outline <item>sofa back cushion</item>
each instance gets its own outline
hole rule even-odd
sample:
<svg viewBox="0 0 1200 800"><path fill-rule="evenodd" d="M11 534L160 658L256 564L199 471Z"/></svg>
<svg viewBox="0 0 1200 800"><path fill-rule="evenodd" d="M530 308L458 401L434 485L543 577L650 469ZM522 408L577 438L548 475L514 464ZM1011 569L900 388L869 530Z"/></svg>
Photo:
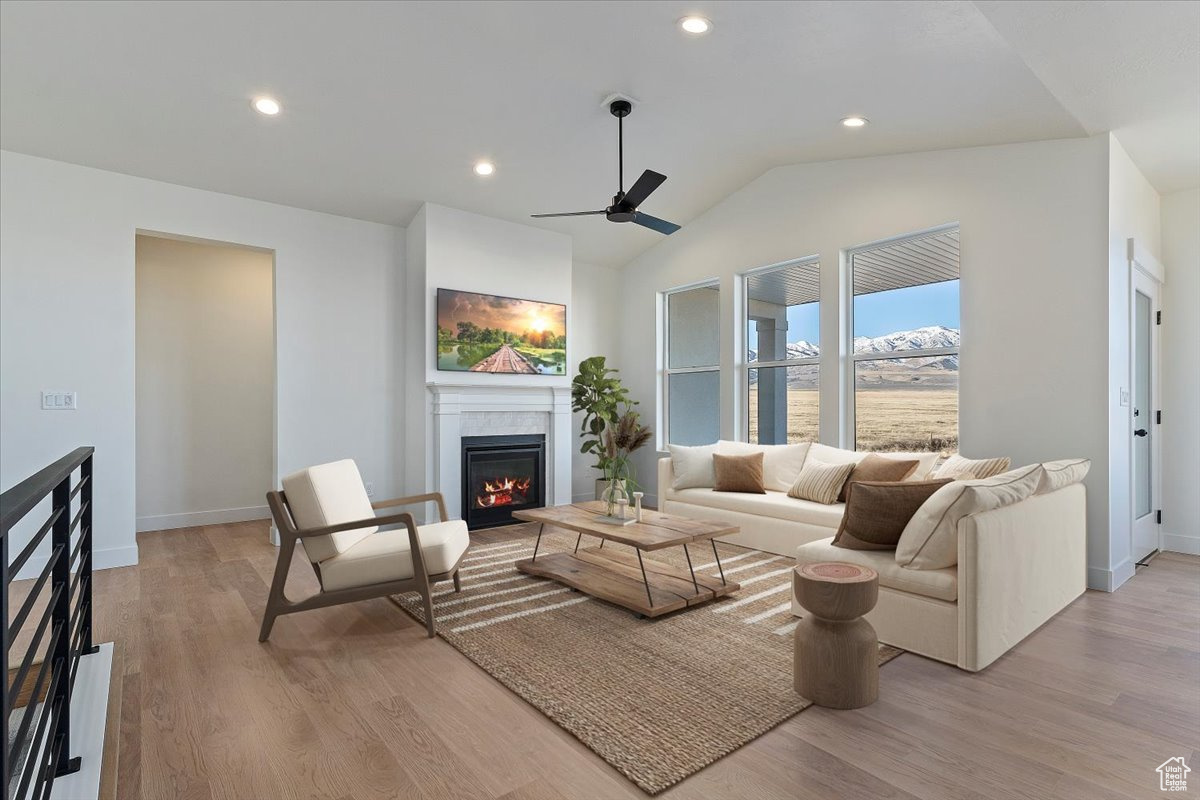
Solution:
<svg viewBox="0 0 1200 800"><path fill-rule="evenodd" d="M712 488L715 481L713 458L717 448L716 444L701 446L686 446L669 444L668 449L670 453L673 476L672 489L677 490L692 488Z"/></svg>
<svg viewBox="0 0 1200 800"><path fill-rule="evenodd" d="M838 500L846 502L849 485L857 481L893 482L905 481L919 466L919 460L902 460L894 458L887 458L874 453L870 453L855 465L839 496Z"/></svg>
<svg viewBox="0 0 1200 800"><path fill-rule="evenodd" d="M904 481L922 481L931 479L932 474L941 456L940 452L880 452L875 455L885 458L908 461L915 460L919 463L917 467Z"/></svg>
<svg viewBox="0 0 1200 800"><path fill-rule="evenodd" d="M856 464L865 458L868 453L842 449L815 442L809 447L808 458L817 460L825 464L842 464L847 463Z"/></svg>
<svg viewBox="0 0 1200 800"><path fill-rule="evenodd" d="M298 528L304 530L373 518L375 514L355 462L351 458L303 469L282 479L283 488L292 517ZM378 530L378 525L323 536L302 539L305 551L312 562L320 562L344 552L364 538Z"/></svg>
<svg viewBox="0 0 1200 800"><path fill-rule="evenodd" d="M1042 463L1043 473L1035 494L1045 494L1062 488L1070 484L1082 482L1090 468L1090 459L1067 459Z"/></svg>
<svg viewBox="0 0 1200 800"><path fill-rule="evenodd" d="M896 561L901 566L913 569L941 569L957 565L958 524L961 519L970 515L1019 502L1033 495L1041 479L1042 465L1034 464L985 479L955 480L935 491L913 516L904 529L896 548Z"/></svg>
<svg viewBox="0 0 1200 800"><path fill-rule="evenodd" d="M848 482L846 489L847 498L845 511L832 545L847 549L864 550L895 550L901 536L910 519L932 494L952 480L943 479L928 481L875 482L871 481Z"/></svg>
<svg viewBox="0 0 1200 800"><path fill-rule="evenodd" d="M763 465L764 457L761 452L742 455L724 455L717 453L713 455L715 478L713 489L718 492L732 492L762 494L766 493L763 483Z"/></svg>
<svg viewBox="0 0 1200 800"><path fill-rule="evenodd" d="M793 444L777 445L757 444L722 440L717 442L717 452L724 455L739 455L757 453L763 454L763 485L766 490L787 492L795 482L805 461L811 445L807 442Z"/></svg>
<svg viewBox="0 0 1200 800"><path fill-rule="evenodd" d="M829 505L836 502L843 486L855 466L854 462L835 464L824 463L814 458L808 458L795 483L788 491L788 496Z"/></svg>

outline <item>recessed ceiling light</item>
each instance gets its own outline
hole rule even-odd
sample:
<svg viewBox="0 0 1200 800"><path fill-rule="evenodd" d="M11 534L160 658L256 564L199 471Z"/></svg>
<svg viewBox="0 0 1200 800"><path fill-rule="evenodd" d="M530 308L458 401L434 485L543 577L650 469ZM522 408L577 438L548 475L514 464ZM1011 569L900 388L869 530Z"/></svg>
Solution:
<svg viewBox="0 0 1200 800"><path fill-rule="evenodd" d="M281 109L280 105L274 98L262 96L254 99L251 106L257 111L265 115L272 116L278 114Z"/></svg>
<svg viewBox="0 0 1200 800"><path fill-rule="evenodd" d="M865 126L869 123L866 118L858 116L851 116L842 119L841 124L846 127L851 128L860 128Z"/></svg>
<svg viewBox="0 0 1200 800"><path fill-rule="evenodd" d="M474 166L474 173L480 176L489 176L495 172L495 165L488 161L479 161Z"/></svg>
<svg viewBox="0 0 1200 800"><path fill-rule="evenodd" d="M684 32L695 35L699 35L707 33L711 31L712 25L711 21L701 16L692 15L683 18L679 20L679 26Z"/></svg>

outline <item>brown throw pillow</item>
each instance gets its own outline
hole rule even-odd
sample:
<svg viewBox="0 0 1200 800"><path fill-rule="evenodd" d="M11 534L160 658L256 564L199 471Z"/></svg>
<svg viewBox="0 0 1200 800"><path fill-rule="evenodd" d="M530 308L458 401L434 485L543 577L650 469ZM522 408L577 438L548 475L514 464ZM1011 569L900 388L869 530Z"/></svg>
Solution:
<svg viewBox="0 0 1200 800"><path fill-rule="evenodd" d="M838 500L845 503L850 484L857 482L868 481L881 482L895 482L904 481L916 471L920 464L919 460L902 460L889 458L874 454L869 454L862 461L858 462L839 494Z"/></svg>
<svg viewBox="0 0 1200 800"><path fill-rule="evenodd" d="M713 454L713 463L715 475L714 491L765 494L763 464L763 453L759 453L733 456L729 455Z"/></svg>
<svg viewBox="0 0 1200 800"><path fill-rule="evenodd" d="M908 522L925 501L942 486L951 483L953 479L938 479L927 481L897 482L861 481L848 486L846 506L841 523L832 544L842 548L860 550L894 550Z"/></svg>

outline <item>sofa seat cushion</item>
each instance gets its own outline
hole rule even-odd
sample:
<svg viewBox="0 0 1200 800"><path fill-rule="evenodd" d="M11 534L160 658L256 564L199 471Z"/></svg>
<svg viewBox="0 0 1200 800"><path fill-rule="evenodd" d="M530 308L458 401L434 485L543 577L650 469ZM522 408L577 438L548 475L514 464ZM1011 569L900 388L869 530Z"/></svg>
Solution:
<svg viewBox="0 0 1200 800"><path fill-rule="evenodd" d="M852 550L833 546L831 537L801 545L796 552L797 563L840 562L850 563L875 569L879 576L879 586L948 602L957 602L957 567L932 570L917 570L905 568L897 564L892 551Z"/></svg>
<svg viewBox="0 0 1200 800"><path fill-rule="evenodd" d="M844 507L843 502L828 505L790 497L782 492L768 491L764 494L739 494L724 492L716 492L710 489L688 489L671 492L669 499L678 502L742 512L748 514L806 523L829 528L833 532L840 523Z"/></svg>
<svg viewBox="0 0 1200 800"><path fill-rule="evenodd" d="M371 534L344 552L320 563L323 588L328 591L408 579L414 576L408 529L403 528ZM427 574L444 573L453 568L470 544L466 523L462 519L419 526L418 533Z"/></svg>

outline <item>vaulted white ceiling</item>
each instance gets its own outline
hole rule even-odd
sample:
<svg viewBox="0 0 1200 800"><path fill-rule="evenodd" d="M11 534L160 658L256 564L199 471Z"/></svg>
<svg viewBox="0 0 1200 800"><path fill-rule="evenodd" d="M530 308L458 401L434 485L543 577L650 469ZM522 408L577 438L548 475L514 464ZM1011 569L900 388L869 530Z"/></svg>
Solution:
<svg viewBox="0 0 1200 800"><path fill-rule="evenodd" d="M600 103L610 92L626 92L640 102L626 122L626 185L646 167L670 178L643 207L649 213L683 224L774 165L789 163L1083 135L1112 125L1138 132L1155 110L1135 103L1142 86L1179 117L1200 123L1200 75L1176 76L1173 71L1195 63L1198 36L1183 36L1197 3L1129 5L1163 7L1124 44L1126 54L1170 47L1170 57L1143 57L1131 73L1108 47L1118 35L1108 27L1142 19L1136 9L1106 16L1076 3L1036 4L1062 8L1030 25L1019 12L964 2L763 3L687 2L280 3L169 2L5 3L0 7L0 146L7 149L191 186L404 226L424 200L527 223L529 213L603 208L616 190L616 124ZM532 223L572 234L577 260L621 265L659 240L659 234L593 217ZM1170 147L1158 148L1153 135L1125 145L1162 189L1200 182L1190 150L1172 133ZM705 37L684 37L674 23L688 12L703 12L716 27ZM249 110L252 95L277 96L284 113L268 119ZM872 124L854 132L837 124L848 114L863 114ZM479 158L493 159L498 171L485 180L471 173ZM1060 53L1051 44L1054 30L1072 33ZM1085 32L1072 30L1076 17L1089 20Z"/></svg>

